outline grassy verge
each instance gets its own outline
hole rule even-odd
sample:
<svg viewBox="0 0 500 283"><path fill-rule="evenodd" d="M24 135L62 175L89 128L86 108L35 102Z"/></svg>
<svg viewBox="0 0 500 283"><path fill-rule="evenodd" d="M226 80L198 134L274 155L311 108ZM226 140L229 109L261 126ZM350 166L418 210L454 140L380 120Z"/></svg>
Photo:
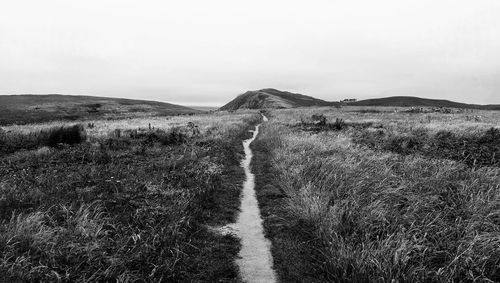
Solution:
<svg viewBox="0 0 500 283"><path fill-rule="evenodd" d="M252 143L252 150L254 154L252 162L252 170L256 177L256 192L264 225L266 236L272 243L272 252L274 263L274 268L282 282L323 282L327 281L327 275L321 268L322 263L321 246L321 241L313 233L314 227L291 214L287 205L287 195L282 189L279 181L276 177L280 175L272 165L272 142L270 143L268 139L258 139Z"/></svg>
<svg viewBox="0 0 500 283"><path fill-rule="evenodd" d="M486 167L474 170L460 163L447 160L422 158L414 155L402 155L386 152L374 151L352 144L349 134L340 132L324 132L313 134L292 129L272 120L262 128L262 134L254 145L257 155L254 169L263 176L257 176L259 200L262 206L266 230L273 243L273 254L278 272L284 281L301 281L303 277L311 281L374 282L402 281L407 282L435 281L442 282L469 281L500 281L500 251L499 246L500 225L498 221L500 182L498 169Z"/></svg>
<svg viewBox="0 0 500 283"><path fill-rule="evenodd" d="M242 151L241 140L248 135L248 129L261 118L256 115L248 115L245 119L229 125L213 127L208 131L190 134L190 128L166 132L155 130L141 134L122 131L88 142L54 148L43 148L32 151L23 150L0 157L0 272L7 281L109 281L228 282L237 280L237 268L233 262L239 247L237 239L208 232L207 225L233 223L239 197L239 187L234 184L242 181L243 173L238 167Z"/></svg>

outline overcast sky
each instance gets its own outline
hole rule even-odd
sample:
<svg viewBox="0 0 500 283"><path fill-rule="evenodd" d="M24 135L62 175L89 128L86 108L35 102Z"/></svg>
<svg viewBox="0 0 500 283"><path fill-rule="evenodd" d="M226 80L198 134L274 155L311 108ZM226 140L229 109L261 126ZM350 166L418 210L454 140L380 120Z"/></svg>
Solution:
<svg viewBox="0 0 500 283"><path fill-rule="evenodd" d="M305 94L332 101L353 97L358 99L398 95L407 95L483 104L500 102L500 0L379 0L356 1L324 0L285 1L191 0L174 1L48 0L0 1L0 94L42 93L80 94L157 100L188 105L221 105L244 91L271 87Z"/></svg>

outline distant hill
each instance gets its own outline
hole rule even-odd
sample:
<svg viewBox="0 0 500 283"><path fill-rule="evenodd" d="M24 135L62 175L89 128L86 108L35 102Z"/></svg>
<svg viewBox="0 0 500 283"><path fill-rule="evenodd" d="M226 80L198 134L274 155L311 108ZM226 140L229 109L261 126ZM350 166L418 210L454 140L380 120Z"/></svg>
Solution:
<svg viewBox="0 0 500 283"><path fill-rule="evenodd" d="M442 100L421 98L417 97L405 96L395 96L393 97L371 99L363 100L355 102L349 102L348 105L361 106L381 106L404 107L411 107L415 106L428 107L435 107L458 108L478 109L493 110L500 110L500 105L481 105L460 103L447 100Z"/></svg>
<svg viewBox="0 0 500 283"><path fill-rule="evenodd" d="M35 122L44 122L54 120L65 119L72 120L84 118L103 117L122 117L128 115L174 115L195 113L200 111L183 106L167 103L151 101L137 100L118 98L66 95L51 94L49 95L0 95L0 125L17 124L23 124Z"/></svg>
<svg viewBox="0 0 500 283"><path fill-rule="evenodd" d="M300 94L277 90L269 88L253 91L248 91L240 95L225 105L220 108L220 110L228 110L228 111L240 109L257 109L274 108L276 109L315 106L330 106L337 105L337 102L328 102L323 100Z"/></svg>

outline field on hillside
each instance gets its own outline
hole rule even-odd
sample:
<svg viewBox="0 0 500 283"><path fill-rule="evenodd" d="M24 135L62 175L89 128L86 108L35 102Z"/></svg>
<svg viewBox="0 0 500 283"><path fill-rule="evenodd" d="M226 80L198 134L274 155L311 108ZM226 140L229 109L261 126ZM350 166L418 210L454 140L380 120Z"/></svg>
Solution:
<svg viewBox="0 0 500 283"><path fill-rule="evenodd" d="M239 165L243 149L241 141L249 135L248 130L262 118L257 113L243 113L118 119L110 120L84 120L79 122L57 121L46 123L7 126L0 129L0 267L1 281L100 281L138 281L193 282L235 281L238 276L234 260L240 243L233 237L212 233L209 228L234 222L239 203L240 187L244 174Z"/></svg>
<svg viewBox="0 0 500 283"><path fill-rule="evenodd" d="M500 282L500 111L455 111L451 113L430 112L426 113L407 108L359 107L344 107L340 109L328 108L306 108L268 111L270 121L262 126L262 133L253 145L255 156L252 168L256 174L257 192L267 234L273 243L272 251L276 269L283 282L293 282L300 278L305 282L365 282L369 281L384 282L444 282L467 281Z"/></svg>
<svg viewBox="0 0 500 283"><path fill-rule="evenodd" d="M0 126L15 124L24 124L45 122L61 120L69 120L104 119L109 120L120 119L128 117L145 117L175 115L186 115L200 113L201 111L178 105L160 102L117 98L84 96L74 95L0 95Z"/></svg>

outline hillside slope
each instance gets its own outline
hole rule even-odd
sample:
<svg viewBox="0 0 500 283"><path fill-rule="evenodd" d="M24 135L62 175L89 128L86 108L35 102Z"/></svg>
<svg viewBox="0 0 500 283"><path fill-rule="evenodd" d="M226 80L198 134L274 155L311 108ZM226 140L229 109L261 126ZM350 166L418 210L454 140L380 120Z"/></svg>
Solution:
<svg viewBox="0 0 500 283"><path fill-rule="evenodd" d="M22 124L36 122L42 122L61 119L75 119L97 117L117 117L127 115L176 115L200 112L199 111L183 106L167 103L151 101L137 100L118 98L66 95L51 94L49 95L0 95L0 125L15 124Z"/></svg>
<svg viewBox="0 0 500 283"><path fill-rule="evenodd" d="M309 107L307 106L332 106L338 104L335 102L328 102L323 100L300 94L277 90L270 88L253 91L248 91L240 95L219 109L222 110L233 111L239 109L245 109L282 108Z"/></svg>
<svg viewBox="0 0 500 283"><path fill-rule="evenodd" d="M445 100L429 99L416 97L406 96L396 96L392 97L362 100L357 102L352 102L347 105L364 106L382 106L405 107L421 106L424 107L437 107L460 108L478 109L495 110L500 110L500 105L484 105L468 104Z"/></svg>

